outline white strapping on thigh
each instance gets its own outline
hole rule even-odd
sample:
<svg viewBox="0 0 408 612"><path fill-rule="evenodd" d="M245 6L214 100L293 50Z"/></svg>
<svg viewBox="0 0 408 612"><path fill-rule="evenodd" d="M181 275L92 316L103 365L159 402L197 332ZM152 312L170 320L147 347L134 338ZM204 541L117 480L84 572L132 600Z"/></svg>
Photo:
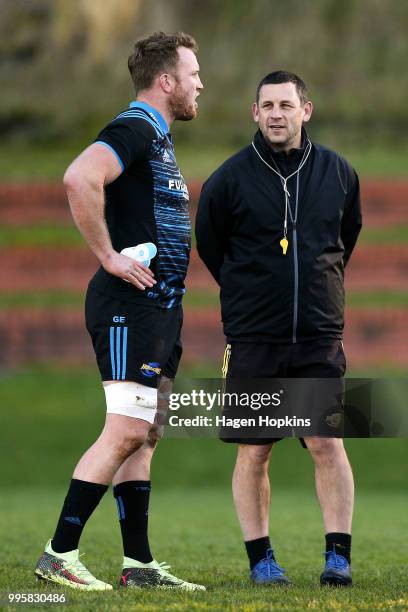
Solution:
<svg viewBox="0 0 408 612"><path fill-rule="evenodd" d="M154 422L157 410L157 389L148 387L132 381L125 381L121 382L113 383L104 386L107 408L107 413L119 414L125 416L142 419L152 423Z"/></svg>

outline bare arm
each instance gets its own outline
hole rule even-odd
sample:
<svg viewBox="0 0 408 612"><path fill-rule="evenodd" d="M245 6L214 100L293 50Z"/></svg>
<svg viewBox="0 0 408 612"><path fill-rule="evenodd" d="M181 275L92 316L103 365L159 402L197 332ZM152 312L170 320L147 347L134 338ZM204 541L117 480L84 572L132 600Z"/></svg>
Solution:
<svg viewBox="0 0 408 612"><path fill-rule="evenodd" d="M144 290L146 286L151 287L156 283L154 276L149 268L117 252L113 249L105 219L105 211L104 186L114 181L122 172L118 161L110 150L101 144L94 143L82 152L72 163L68 168L64 176L64 183L67 193L69 203L74 220L80 232L106 271L122 279L127 280L138 288Z"/></svg>

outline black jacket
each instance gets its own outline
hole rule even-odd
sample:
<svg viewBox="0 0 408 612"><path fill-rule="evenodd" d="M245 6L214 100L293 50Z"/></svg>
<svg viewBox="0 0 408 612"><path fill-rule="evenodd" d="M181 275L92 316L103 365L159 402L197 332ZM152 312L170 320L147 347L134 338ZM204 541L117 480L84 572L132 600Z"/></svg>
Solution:
<svg viewBox="0 0 408 612"><path fill-rule="evenodd" d="M283 237L285 201L281 179L258 156L251 144L222 164L205 183L201 193L196 221L197 248L200 256L220 286L223 325L227 340L282 342L296 342L322 337L342 338L344 323L344 268L349 259L361 228L361 214L358 177L347 161L334 152L318 144L312 143L311 152L299 175L298 214L294 224L288 215L288 250L285 256L279 243ZM286 153L273 153L258 130L253 141L262 158L274 167L273 162L277 163L281 174L286 177L298 167L308 142L307 135L303 130L302 147ZM296 197L296 175L288 181L291 209L294 217Z"/></svg>

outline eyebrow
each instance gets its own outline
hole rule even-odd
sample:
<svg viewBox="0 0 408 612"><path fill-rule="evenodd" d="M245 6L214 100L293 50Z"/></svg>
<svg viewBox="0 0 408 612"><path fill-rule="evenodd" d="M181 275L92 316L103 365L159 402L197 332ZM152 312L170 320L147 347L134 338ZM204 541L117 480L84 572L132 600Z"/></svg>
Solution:
<svg viewBox="0 0 408 612"><path fill-rule="evenodd" d="M289 100L282 100L278 103L283 104L293 104L296 102ZM264 104L273 104L273 101L271 100L266 100L260 103L263 105Z"/></svg>

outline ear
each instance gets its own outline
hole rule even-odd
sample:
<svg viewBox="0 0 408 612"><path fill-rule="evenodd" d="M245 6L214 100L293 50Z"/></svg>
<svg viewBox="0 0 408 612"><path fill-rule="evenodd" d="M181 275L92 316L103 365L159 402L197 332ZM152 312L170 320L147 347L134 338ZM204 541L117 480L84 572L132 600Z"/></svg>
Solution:
<svg viewBox="0 0 408 612"><path fill-rule="evenodd" d="M259 112L258 105L255 101L252 105L252 113L254 121L258 123L259 121Z"/></svg>
<svg viewBox="0 0 408 612"><path fill-rule="evenodd" d="M313 105L311 101L309 101L305 104L304 109L304 113L303 122L305 123L309 121L311 117L313 110Z"/></svg>
<svg viewBox="0 0 408 612"><path fill-rule="evenodd" d="M171 93L173 89L174 85L174 78L173 76L167 73L165 73L159 76L159 84L162 90L166 93Z"/></svg>

